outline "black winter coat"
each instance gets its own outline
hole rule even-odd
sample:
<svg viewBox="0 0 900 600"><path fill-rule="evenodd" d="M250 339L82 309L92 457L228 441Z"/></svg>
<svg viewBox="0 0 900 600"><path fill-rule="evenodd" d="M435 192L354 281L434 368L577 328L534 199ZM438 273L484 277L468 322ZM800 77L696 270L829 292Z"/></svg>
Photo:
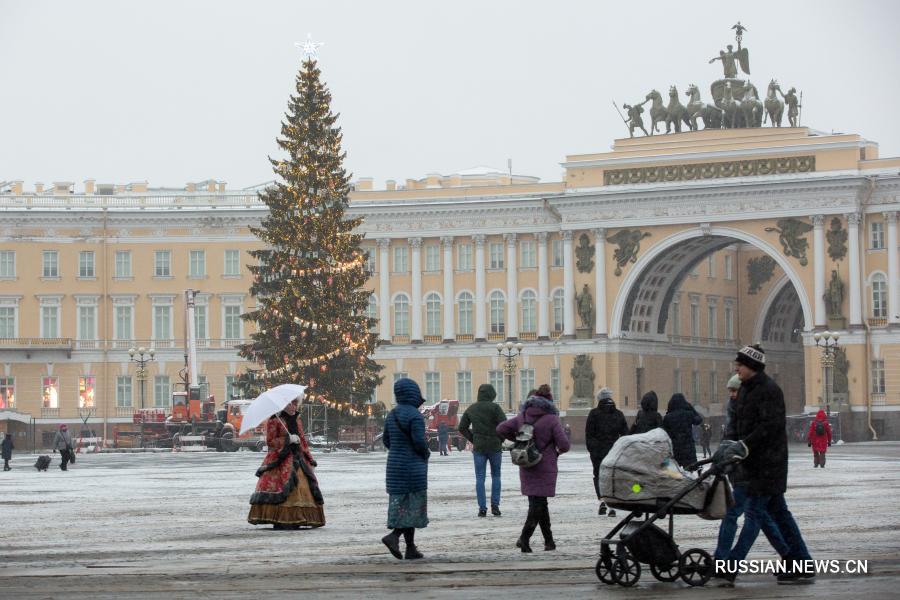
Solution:
<svg viewBox="0 0 900 600"><path fill-rule="evenodd" d="M628 434L628 427L623 413L615 407L613 402L604 400L595 408L591 410L587 419L585 433L586 445L593 461L602 460L612 447L618 438Z"/></svg>
<svg viewBox="0 0 900 600"><path fill-rule="evenodd" d="M12 437L8 434L6 434L0 446L2 446L2 451L0 451L2 454L2 459L7 460L11 460L12 455L12 451L14 448Z"/></svg>
<svg viewBox="0 0 900 600"><path fill-rule="evenodd" d="M662 426L662 417L658 411L658 397L654 391L650 391L645 393L641 400L641 408L636 415L635 420L630 430L630 434L637 434L644 433L658 427Z"/></svg>
<svg viewBox="0 0 900 600"><path fill-rule="evenodd" d="M785 493L788 469L788 453L785 409L783 393L779 386L762 371L741 384L737 399L732 403L733 413L726 429L725 439L744 441L749 451L748 457L739 464L733 476L735 483L746 483L748 495L765 496Z"/></svg>
<svg viewBox="0 0 900 600"><path fill-rule="evenodd" d="M670 398L662 426L672 440L674 459L683 467L690 465L697 462L696 449L693 434L693 426L702 423L703 418L687 401L683 394L677 393Z"/></svg>

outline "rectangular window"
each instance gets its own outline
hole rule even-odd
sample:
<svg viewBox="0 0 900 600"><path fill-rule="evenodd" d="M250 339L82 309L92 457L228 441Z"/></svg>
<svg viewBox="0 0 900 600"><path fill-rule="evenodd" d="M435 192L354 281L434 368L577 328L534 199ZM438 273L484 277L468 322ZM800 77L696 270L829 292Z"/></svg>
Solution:
<svg viewBox="0 0 900 600"><path fill-rule="evenodd" d="M670 315L672 336L681 336L680 304L681 302L673 301L671 305L671 313Z"/></svg>
<svg viewBox="0 0 900 600"><path fill-rule="evenodd" d="M534 241L528 240L520 242L520 268L533 268L537 266L536 253L536 246Z"/></svg>
<svg viewBox="0 0 900 600"><path fill-rule="evenodd" d="M77 339L82 340L93 340L97 339L96 330L96 306L78 306L78 322Z"/></svg>
<svg viewBox="0 0 900 600"><path fill-rule="evenodd" d="M884 362L883 360L873 360L871 363L871 393L876 394L885 394L885 385Z"/></svg>
<svg viewBox="0 0 900 600"><path fill-rule="evenodd" d="M393 380L395 383L399 380L401 379L408 378L408 372L395 372L393 376Z"/></svg>
<svg viewBox="0 0 900 600"><path fill-rule="evenodd" d="M440 270L440 246L435 244L425 245L425 272L435 272Z"/></svg>
<svg viewBox="0 0 900 600"><path fill-rule="evenodd" d="M677 368L673 370L673 393L678 393L682 391L681 384L681 370Z"/></svg>
<svg viewBox="0 0 900 600"><path fill-rule="evenodd" d="M14 338L18 337L16 331L16 307L10 306L0 307L0 338Z"/></svg>
<svg viewBox="0 0 900 600"><path fill-rule="evenodd" d="M551 392L557 405L559 405L561 401L560 390L560 369L556 368L550 368L550 380Z"/></svg>
<svg viewBox="0 0 900 600"><path fill-rule="evenodd" d="M168 340L172 339L172 322L171 318L172 310L172 306L168 305L155 305L153 308L153 340Z"/></svg>
<svg viewBox="0 0 900 600"><path fill-rule="evenodd" d="M95 376L90 375L79 376L79 389L78 408L95 408Z"/></svg>
<svg viewBox="0 0 900 600"><path fill-rule="evenodd" d="M691 388L692 397L688 400L693 403L698 403L700 400L700 389L701 387L700 372L696 370L692 371Z"/></svg>
<svg viewBox="0 0 900 600"><path fill-rule="evenodd" d="M153 384L154 396L154 407L167 407L171 406L171 400L169 378L167 375L155 375Z"/></svg>
<svg viewBox="0 0 900 600"><path fill-rule="evenodd" d="M128 340L132 339L132 306L115 306L114 339L119 340Z"/></svg>
<svg viewBox="0 0 900 600"><path fill-rule="evenodd" d="M241 320L240 318L242 306L238 305L228 305L224 307L224 337L230 340L241 339Z"/></svg>
<svg viewBox="0 0 900 600"><path fill-rule="evenodd" d="M733 256L729 254L724 257L724 262L725 270L724 276L726 280L733 280Z"/></svg>
<svg viewBox="0 0 900 600"><path fill-rule="evenodd" d="M730 306L726 306L724 310L725 326L725 339L730 340L734 340L734 329L733 308Z"/></svg>
<svg viewBox="0 0 900 600"><path fill-rule="evenodd" d="M55 338L59 337L59 306L41 306L41 338Z"/></svg>
<svg viewBox="0 0 900 600"><path fill-rule="evenodd" d="M205 305L195 305L194 312L194 318L195 340L206 340L208 337L208 326L207 311L208 307Z"/></svg>
<svg viewBox="0 0 900 600"><path fill-rule="evenodd" d="M95 253L92 251L81 251L79 254L79 278L91 278L95 277Z"/></svg>
<svg viewBox="0 0 900 600"><path fill-rule="evenodd" d="M520 369L519 373L520 383L520 402L527 400L527 394L530 390L535 389L535 369Z"/></svg>
<svg viewBox="0 0 900 600"><path fill-rule="evenodd" d="M117 376L116 381L116 407L133 407L132 377L128 375L125 376Z"/></svg>
<svg viewBox="0 0 900 600"><path fill-rule="evenodd" d="M15 377L0 377L0 409L16 409L15 398Z"/></svg>
<svg viewBox="0 0 900 600"><path fill-rule="evenodd" d="M58 251L43 251L43 267L42 276L45 278L54 278L59 277Z"/></svg>
<svg viewBox="0 0 900 600"><path fill-rule="evenodd" d="M223 275L233 277L240 276L240 251L236 249L226 249L224 252L224 268Z"/></svg>
<svg viewBox="0 0 900 600"><path fill-rule="evenodd" d="M238 398L243 398L243 394L239 385L238 384L238 376L234 375L227 375L225 378L225 399L226 401Z"/></svg>
<svg viewBox="0 0 900 600"><path fill-rule="evenodd" d="M158 250L160 251L155 251L154 276L157 277L171 277L171 251L167 250Z"/></svg>
<svg viewBox="0 0 900 600"><path fill-rule="evenodd" d="M708 329L707 338L717 338L717 307L714 305L708 305Z"/></svg>
<svg viewBox="0 0 900 600"><path fill-rule="evenodd" d="M553 239L551 245L552 255L551 266L556 267L562 267L564 262L563 253L563 240L559 239Z"/></svg>
<svg viewBox="0 0 900 600"><path fill-rule="evenodd" d="M439 401L441 398L440 385L440 372L425 372L425 397L430 404Z"/></svg>
<svg viewBox="0 0 900 600"><path fill-rule="evenodd" d="M59 378L55 376L46 376L42 378L42 408L59 408Z"/></svg>
<svg viewBox="0 0 900 600"><path fill-rule="evenodd" d="M694 337L700 337L699 305L693 302L690 307L690 314L691 336Z"/></svg>
<svg viewBox="0 0 900 600"><path fill-rule="evenodd" d="M882 249L885 247L884 236L884 223L881 221L872 221L870 225L870 239L871 249Z"/></svg>
<svg viewBox="0 0 900 600"><path fill-rule="evenodd" d="M460 403L468 404L472 402L472 377L470 371L465 371L461 372L457 372L456 376L457 384L457 398Z"/></svg>
<svg viewBox="0 0 900 600"><path fill-rule="evenodd" d="M205 250L191 250L189 254L189 277L196 278L201 278L206 276L205 259Z"/></svg>
<svg viewBox="0 0 900 600"><path fill-rule="evenodd" d="M128 278L133 276L132 271L131 252L127 250L123 251L116 251L115 256L115 278Z"/></svg>
<svg viewBox="0 0 900 600"><path fill-rule="evenodd" d="M490 370L488 373L488 383L493 386L497 394L496 401L504 408L507 404L507 399L505 393L504 380L505 382L505 373L501 370Z"/></svg>
<svg viewBox="0 0 900 600"><path fill-rule="evenodd" d="M489 269L504 269L504 248L502 243L493 242L489 244Z"/></svg>
<svg viewBox="0 0 900 600"><path fill-rule="evenodd" d="M459 244L457 247L457 260L458 262L457 267L459 271L471 271L473 268L473 248L472 244Z"/></svg>
<svg viewBox="0 0 900 600"><path fill-rule="evenodd" d="M707 259L707 263L708 277L713 278L716 276L715 263L715 254L710 254Z"/></svg>
<svg viewBox="0 0 900 600"><path fill-rule="evenodd" d="M11 250L0 251L0 278L16 278L15 259L15 251Z"/></svg>
<svg viewBox="0 0 900 600"><path fill-rule="evenodd" d="M408 270L408 246L393 246L393 273L406 273Z"/></svg>

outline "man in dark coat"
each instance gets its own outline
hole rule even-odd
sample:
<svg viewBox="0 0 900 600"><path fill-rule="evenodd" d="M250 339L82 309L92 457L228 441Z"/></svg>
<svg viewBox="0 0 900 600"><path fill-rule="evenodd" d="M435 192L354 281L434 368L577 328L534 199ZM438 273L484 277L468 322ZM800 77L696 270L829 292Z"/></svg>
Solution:
<svg viewBox="0 0 900 600"><path fill-rule="evenodd" d="M589 452L593 468L593 480L598 501L600 498L598 474L600 465L618 438L628 434L628 427L623 413L615 407L612 390L603 387L597 395L598 403L597 407L591 410L587 419L585 433L586 446ZM607 514L607 507L601 500L598 515ZM615 510L609 509L608 516L615 516Z"/></svg>
<svg viewBox="0 0 900 600"><path fill-rule="evenodd" d="M656 392L651 390L643 395L640 403L641 407L630 430L630 434L637 434L644 433L662 425L662 417L658 411L658 398Z"/></svg>
<svg viewBox="0 0 900 600"><path fill-rule="evenodd" d="M8 464L12 457L12 451L14 447L11 433L5 433L0 451L4 462L4 471L8 471L12 469Z"/></svg>
<svg viewBox="0 0 900 600"><path fill-rule="evenodd" d="M744 530L750 529L750 535L741 534L737 544L729 554L728 561L740 561L745 559L761 528L782 558L788 562L790 572L778 574L778 583L809 583L816 573L804 571L802 561L812 560L797 525L785 502L788 462L785 408L782 389L765 372L765 354L758 345L743 347L737 354L735 370L742 383L726 431L726 439L733 442L724 442L713 459L720 464L735 458L741 458L734 476L735 482L746 486ZM725 578L732 583L736 574L730 572ZM778 543L779 534L784 544Z"/></svg>
<svg viewBox="0 0 900 600"><path fill-rule="evenodd" d="M485 485L486 466L490 463L492 485L491 490L491 511L493 516L502 516L499 507L501 492L501 468L502 458L501 447L502 441L496 432L496 427L507 419L502 409L494 401L497 393L491 384L482 384L478 389L477 402L468 407L460 421L458 430L473 446L473 454L476 482L476 496L479 508L478 517L485 517L487 513Z"/></svg>
<svg viewBox="0 0 900 600"><path fill-rule="evenodd" d="M668 404L662 427L668 434L672 442L674 458L682 467L686 467L697 462L696 448L693 433L693 426L703 422L703 418L688 402L682 393L674 393Z"/></svg>

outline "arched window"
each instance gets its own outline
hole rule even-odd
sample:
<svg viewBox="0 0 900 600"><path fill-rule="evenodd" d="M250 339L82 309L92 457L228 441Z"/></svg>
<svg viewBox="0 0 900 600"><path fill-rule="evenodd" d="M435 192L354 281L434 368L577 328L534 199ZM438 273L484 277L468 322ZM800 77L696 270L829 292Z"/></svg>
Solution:
<svg viewBox="0 0 900 600"><path fill-rule="evenodd" d="M368 319L374 319L375 321L369 328L369 332L375 332L378 327L377 318L378 320L377 311L377 298L374 294L370 294L368 303L366 311L366 315Z"/></svg>
<svg viewBox="0 0 900 600"><path fill-rule="evenodd" d="M425 335L434 336L441 336L441 300L437 293L431 292L425 297Z"/></svg>
<svg viewBox="0 0 900 600"><path fill-rule="evenodd" d="M558 289L553 292L552 300L553 318L553 331L560 332L564 330L564 292L562 289Z"/></svg>
<svg viewBox="0 0 900 600"><path fill-rule="evenodd" d="M537 323L536 322L536 294L531 290L527 290L522 293L521 300L521 331L527 333L532 333L536 332Z"/></svg>
<svg viewBox="0 0 900 600"><path fill-rule="evenodd" d="M493 291L489 297L490 309L490 333L505 333L505 299L503 293L499 291Z"/></svg>
<svg viewBox="0 0 900 600"><path fill-rule="evenodd" d="M399 294L394 301L394 335L409 335L409 327L410 315L409 300L407 296L403 294Z"/></svg>
<svg viewBox="0 0 900 600"><path fill-rule="evenodd" d="M458 317L457 330L460 335L473 335L473 297L471 293L467 292L463 292L459 294L457 302L457 313Z"/></svg>
<svg viewBox="0 0 900 600"><path fill-rule="evenodd" d="M888 309L887 304L887 284L883 274L878 273L873 276L872 281L872 316L875 318L886 318Z"/></svg>

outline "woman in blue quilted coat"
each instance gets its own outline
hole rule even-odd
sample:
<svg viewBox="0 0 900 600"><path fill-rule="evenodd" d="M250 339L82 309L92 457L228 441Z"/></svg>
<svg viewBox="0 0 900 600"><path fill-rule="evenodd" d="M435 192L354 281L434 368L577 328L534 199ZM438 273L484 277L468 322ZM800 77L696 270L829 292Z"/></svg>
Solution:
<svg viewBox="0 0 900 600"><path fill-rule="evenodd" d="M381 539L395 558L408 560L424 558L414 544L415 529L426 527L428 523L427 510L427 472L430 453L426 439L424 418L417 408L425 402L417 383L407 377L394 382L395 408L387 415L382 439L385 447L389 450L386 469L386 490L389 495L387 527L393 531ZM400 552L399 541L402 534L406 544L405 556Z"/></svg>

